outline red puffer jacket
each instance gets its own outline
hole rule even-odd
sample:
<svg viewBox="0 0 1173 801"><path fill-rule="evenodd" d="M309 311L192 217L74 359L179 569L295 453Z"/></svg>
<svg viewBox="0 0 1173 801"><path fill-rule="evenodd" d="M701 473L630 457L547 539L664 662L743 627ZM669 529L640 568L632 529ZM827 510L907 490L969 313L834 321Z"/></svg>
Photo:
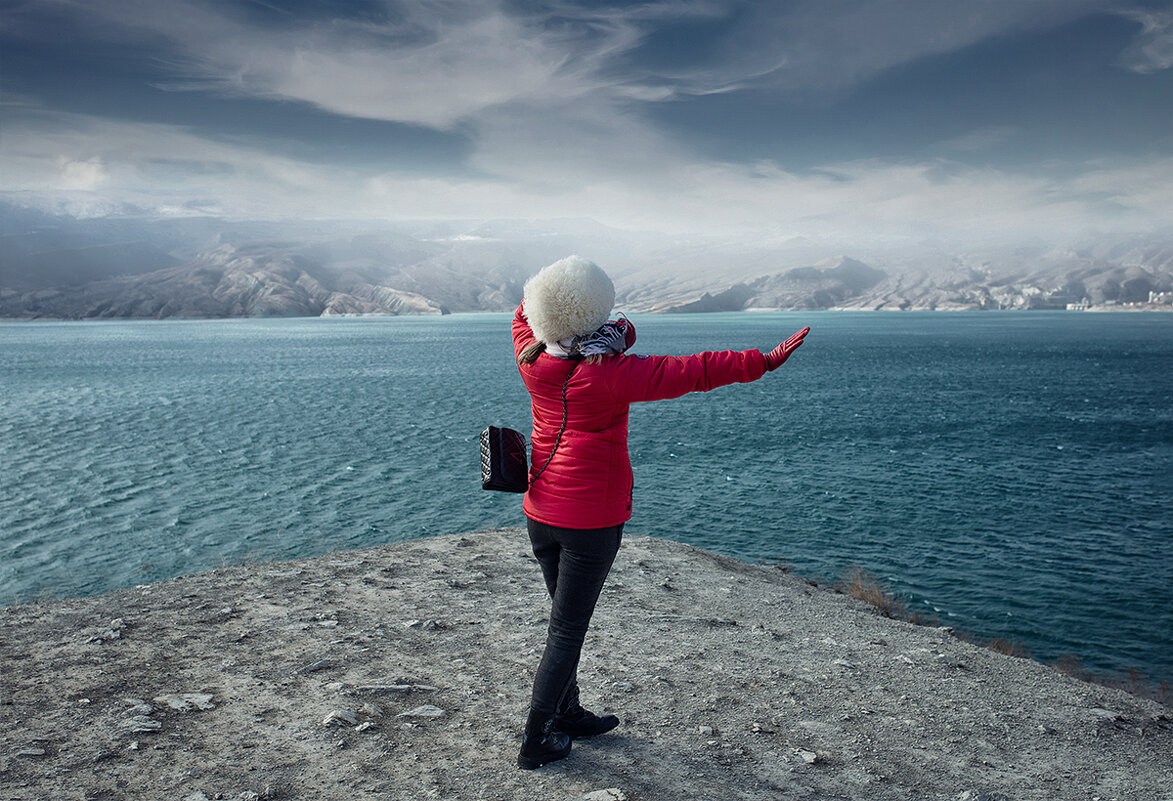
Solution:
<svg viewBox="0 0 1173 801"><path fill-rule="evenodd" d="M567 387L567 424L555 457L535 483L532 478L549 460L562 422L562 385L575 362L542 353L534 363L518 366L532 401L533 418L531 484L522 506L527 517L545 524L566 528L589 529L617 525L631 518L633 477L627 447L629 405L634 402L668 399L729 384L753 381L765 375L765 360L759 350L705 352L684 357L611 355L598 364L578 363ZM519 353L536 340L519 306L512 325L515 353Z"/></svg>

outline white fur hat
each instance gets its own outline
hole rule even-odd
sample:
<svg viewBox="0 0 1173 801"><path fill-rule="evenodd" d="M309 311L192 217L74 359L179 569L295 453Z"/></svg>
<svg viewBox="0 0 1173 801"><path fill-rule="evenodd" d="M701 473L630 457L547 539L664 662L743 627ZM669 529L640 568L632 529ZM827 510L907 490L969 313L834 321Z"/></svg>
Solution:
<svg viewBox="0 0 1173 801"><path fill-rule="evenodd" d="M615 295L614 285L604 271L595 264L578 256L570 256L547 266L526 282L524 289L524 314L537 339L549 343L593 332L606 322L614 305Z"/></svg>

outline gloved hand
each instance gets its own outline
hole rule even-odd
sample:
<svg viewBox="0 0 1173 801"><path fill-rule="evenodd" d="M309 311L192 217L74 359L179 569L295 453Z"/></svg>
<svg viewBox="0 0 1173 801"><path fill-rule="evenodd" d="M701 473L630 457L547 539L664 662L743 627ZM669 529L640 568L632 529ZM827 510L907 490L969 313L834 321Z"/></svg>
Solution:
<svg viewBox="0 0 1173 801"><path fill-rule="evenodd" d="M782 365L796 349L802 345L805 337L810 331L809 325L794 334L767 354L763 354L766 362L766 371L773 371Z"/></svg>

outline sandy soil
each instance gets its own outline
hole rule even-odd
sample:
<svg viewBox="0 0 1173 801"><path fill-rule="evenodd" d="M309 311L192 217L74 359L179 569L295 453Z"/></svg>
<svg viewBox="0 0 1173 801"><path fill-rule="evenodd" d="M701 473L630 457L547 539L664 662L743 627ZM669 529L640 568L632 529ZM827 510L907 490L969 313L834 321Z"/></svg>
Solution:
<svg viewBox="0 0 1173 801"><path fill-rule="evenodd" d="M233 567L99 596L4 608L0 651L0 799L582 799L590 801L681 799L942 799L974 801L1173 800L1173 716L1166 707L1059 674L1050 668L969 645L940 630L887 620L862 604L772 567L752 566L669 541L627 537L601 601L579 673L586 705L619 713L624 723L613 734L577 743L570 758L529 773L515 767L521 724L545 631L546 600L523 530L509 529L427 539L294 561Z"/></svg>

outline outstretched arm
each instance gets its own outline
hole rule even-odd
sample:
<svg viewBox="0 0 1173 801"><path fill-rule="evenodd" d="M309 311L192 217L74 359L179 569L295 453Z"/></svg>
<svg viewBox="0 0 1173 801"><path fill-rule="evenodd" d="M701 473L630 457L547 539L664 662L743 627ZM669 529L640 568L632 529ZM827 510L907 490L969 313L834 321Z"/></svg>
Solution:
<svg viewBox="0 0 1173 801"><path fill-rule="evenodd" d="M766 362L766 371L773 371L782 365L796 349L802 345L805 337L810 331L809 326L797 332L783 342L768 354L764 354Z"/></svg>
<svg viewBox="0 0 1173 801"><path fill-rule="evenodd" d="M608 382L612 392L617 398L630 402L650 401L678 397L690 392L705 391L728 384L749 382L759 379L768 371L776 369L800 346L810 329L806 327L793 335L768 354L764 354L757 350L708 352L679 357L673 356L626 356L616 361L612 370L608 370Z"/></svg>

